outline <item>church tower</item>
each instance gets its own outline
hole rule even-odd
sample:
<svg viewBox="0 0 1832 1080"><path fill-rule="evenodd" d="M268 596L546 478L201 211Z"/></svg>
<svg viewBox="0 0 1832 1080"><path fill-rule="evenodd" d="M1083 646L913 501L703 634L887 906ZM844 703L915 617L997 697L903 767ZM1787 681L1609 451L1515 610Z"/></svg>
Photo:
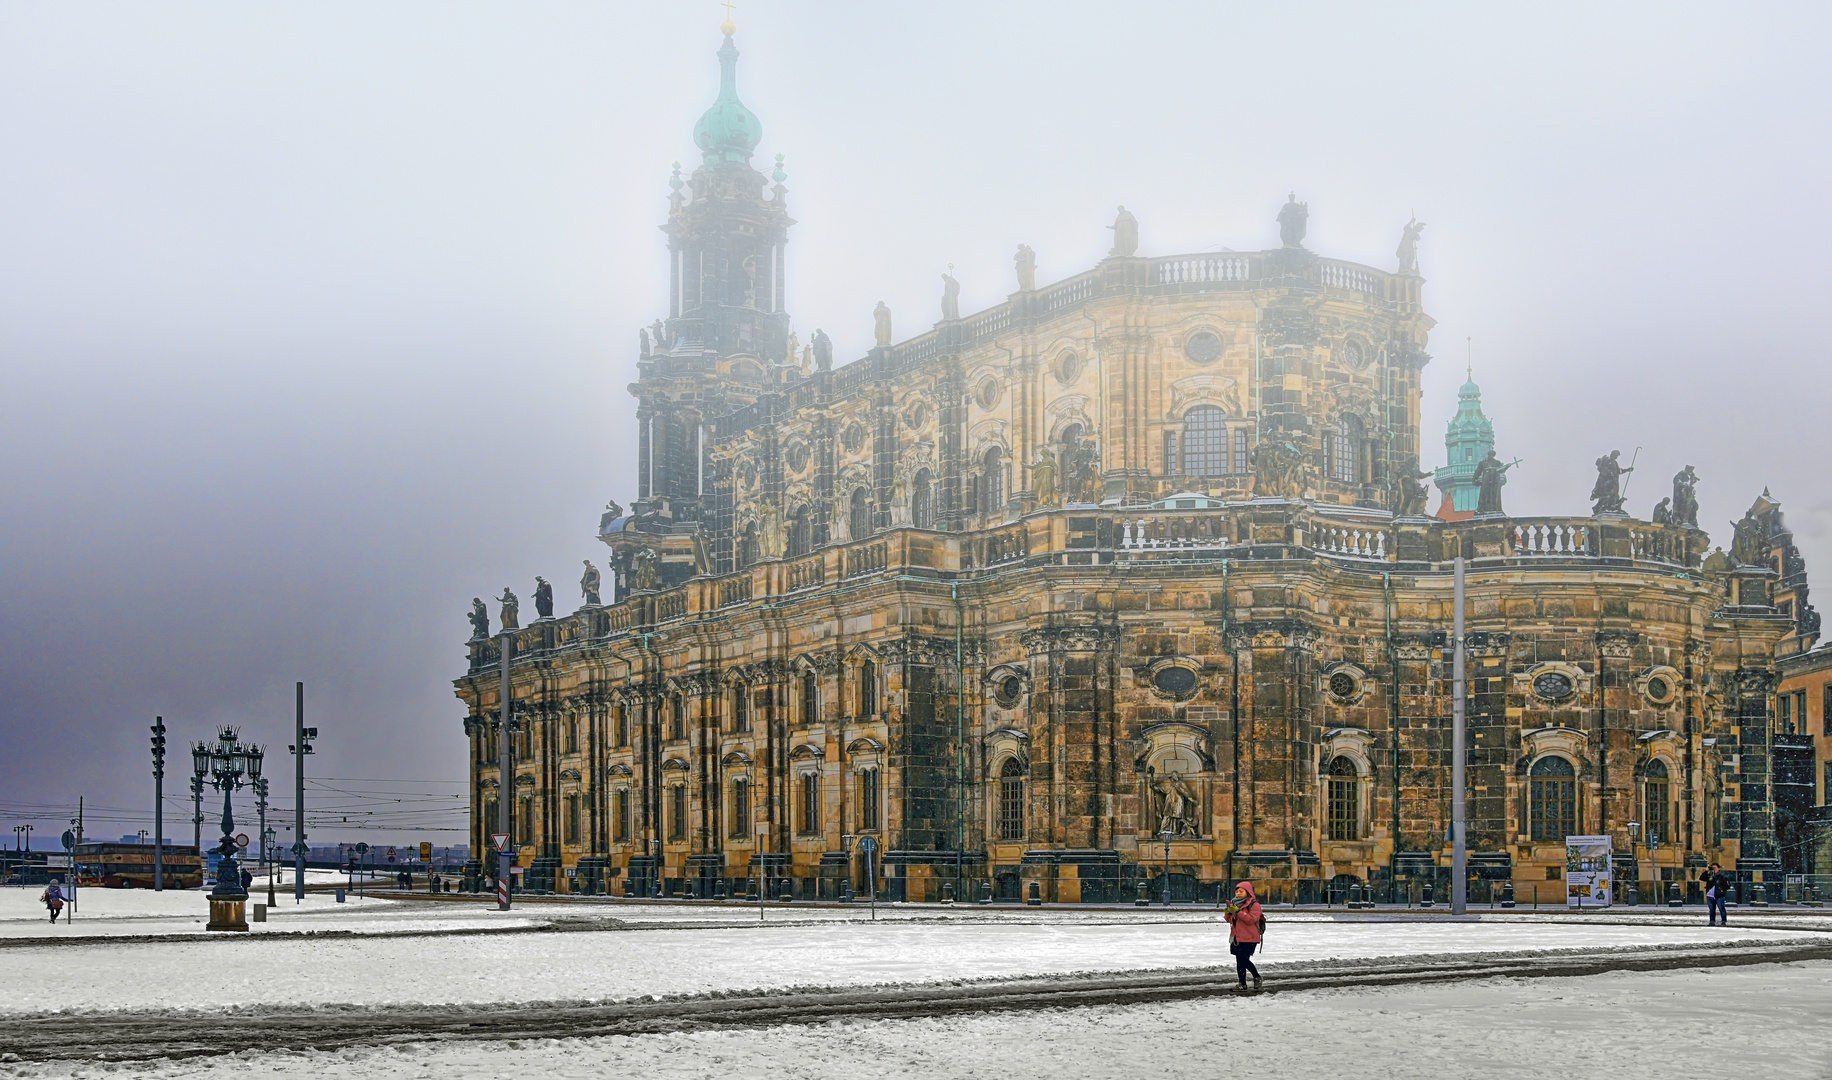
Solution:
<svg viewBox="0 0 1832 1080"><path fill-rule="evenodd" d="M735 26L727 20L718 56L721 68L720 92L692 130L702 160L686 180L677 162L670 183L668 220L661 227L669 242L669 316L643 331L638 379L629 389L638 400L638 502L619 532L694 534L710 516L712 426L717 419L754 403L772 388L799 378L799 368L788 352L789 316L785 308L784 251L789 225L781 154L768 177L750 165L762 135L761 121L738 99ZM687 576L686 568L670 566L666 577Z"/></svg>
<svg viewBox="0 0 1832 1080"><path fill-rule="evenodd" d="M1479 490L1473 479L1476 467L1494 446L1493 422L1482 412L1480 387L1471 378L1459 388L1459 408L1447 427L1445 439L1447 464L1436 470L1434 483L1445 495L1437 516L1447 520L1463 520L1473 516L1478 506Z"/></svg>

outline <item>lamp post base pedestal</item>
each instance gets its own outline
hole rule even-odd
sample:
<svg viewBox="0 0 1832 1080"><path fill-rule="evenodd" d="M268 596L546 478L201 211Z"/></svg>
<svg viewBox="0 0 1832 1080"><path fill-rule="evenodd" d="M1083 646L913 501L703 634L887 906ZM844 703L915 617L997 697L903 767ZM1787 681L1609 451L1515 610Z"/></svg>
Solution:
<svg viewBox="0 0 1832 1080"><path fill-rule="evenodd" d="M245 915L246 897L226 898L211 896L209 901L210 905L210 919L206 928L209 931L249 932L249 928Z"/></svg>

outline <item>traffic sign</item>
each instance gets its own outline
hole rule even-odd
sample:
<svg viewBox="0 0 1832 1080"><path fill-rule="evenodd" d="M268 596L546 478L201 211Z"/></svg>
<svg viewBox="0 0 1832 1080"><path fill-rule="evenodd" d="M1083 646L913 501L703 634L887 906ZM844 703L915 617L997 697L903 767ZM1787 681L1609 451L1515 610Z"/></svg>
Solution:
<svg viewBox="0 0 1832 1080"><path fill-rule="evenodd" d="M492 841L496 851L500 853L507 851L510 839L509 834L492 834Z"/></svg>
<svg viewBox="0 0 1832 1080"><path fill-rule="evenodd" d="M301 856L309 854L309 850L306 844L302 841L297 841L291 846L290 850L294 855Z"/></svg>
<svg viewBox="0 0 1832 1080"><path fill-rule="evenodd" d="M420 858L423 861L430 861L432 853L432 844L429 842L422 842L419 844Z"/></svg>
<svg viewBox="0 0 1832 1080"><path fill-rule="evenodd" d="M387 855L387 861L393 864L396 860L396 856L392 848Z"/></svg>
<svg viewBox="0 0 1832 1080"><path fill-rule="evenodd" d="M65 830L62 834L61 839L62 845L66 850L73 849L75 845L75 835L73 831L69 830Z"/></svg>
<svg viewBox="0 0 1832 1080"><path fill-rule="evenodd" d="M248 836L244 833L238 833L235 837L235 842L238 848L245 849L249 846L250 840Z"/></svg>
<svg viewBox="0 0 1832 1080"><path fill-rule="evenodd" d="M861 851L868 857L873 853L876 845L876 841L874 837L868 836L862 836L859 841Z"/></svg>
<svg viewBox="0 0 1832 1080"><path fill-rule="evenodd" d="M366 854L369 850L369 845L365 842L360 842L355 845L355 849L358 854Z"/></svg>

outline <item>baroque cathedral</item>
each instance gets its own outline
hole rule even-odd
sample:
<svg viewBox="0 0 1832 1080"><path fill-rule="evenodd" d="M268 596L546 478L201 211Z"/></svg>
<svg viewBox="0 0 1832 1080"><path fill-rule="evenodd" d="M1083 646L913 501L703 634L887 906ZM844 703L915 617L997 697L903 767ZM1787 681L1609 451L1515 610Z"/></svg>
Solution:
<svg viewBox="0 0 1832 1080"><path fill-rule="evenodd" d="M1477 899L1504 883L1562 904L1566 835L1613 835L1618 878L1688 888L1710 860L1758 883L1784 870L1771 713L1777 658L1811 648L1819 626L1777 505L1746 518L1730 553L1714 552L1697 524L1690 465L1650 522L1626 514L1606 457L1589 516L1516 518L1502 508L1506 472L1474 382L1464 384L1439 468L1424 470L1419 389L1430 331L1413 222L1392 271L1319 256L1304 245L1308 208L1293 196L1278 213L1279 245L1260 251L1146 256L1122 207L1108 256L1085 272L1041 286L1025 246L1006 302L965 316L946 277L938 322L900 341L880 303L874 349L835 368L827 335L792 333L786 275L791 227L782 155L767 174L753 164L762 124L739 100L733 26L725 24L719 96L693 129L700 164L671 178L666 224L669 313L639 335L634 506L610 505L599 524L608 574L587 563L578 610L556 615L545 580L528 626L507 589L499 631L476 601L467 673L455 681L469 739L473 851L487 851L505 806L524 888L612 895L737 895L760 882L770 895L1119 901L1146 881L1192 899L1233 878L1262 879L1262 896L1310 901L1364 883L1397 900L1449 874L1453 559L1468 560L1469 867Z"/></svg>

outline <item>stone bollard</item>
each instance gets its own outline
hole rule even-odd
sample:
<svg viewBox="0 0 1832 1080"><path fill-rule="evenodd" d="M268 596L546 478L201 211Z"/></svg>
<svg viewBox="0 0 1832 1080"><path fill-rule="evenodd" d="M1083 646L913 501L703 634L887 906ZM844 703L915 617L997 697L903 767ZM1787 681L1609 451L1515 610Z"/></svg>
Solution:
<svg viewBox="0 0 1832 1080"><path fill-rule="evenodd" d="M991 905L993 902L993 891L991 883L987 881L980 882L980 890L979 903L983 905Z"/></svg>
<svg viewBox="0 0 1832 1080"><path fill-rule="evenodd" d="M792 879L785 878L780 881L779 896L779 901L785 904L793 902L793 890Z"/></svg>
<svg viewBox="0 0 1832 1080"><path fill-rule="evenodd" d="M1669 908L1679 908L1683 906L1683 898L1680 886L1677 881L1668 881L1667 886L1667 896L1666 903Z"/></svg>
<svg viewBox="0 0 1832 1080"><path fill-rule="evenodd" d="M1752 907L1765 908L1769 906L1770 900L1768 883L1752 886L1753 892Z"/></svg>
<svg viewBox="0 0 1832 1080"><path fill-rule="evenodd" d="M952 905L955 901L955 890L953 882L943 882L942 889L941 903L947 905Z"/></svg>
<svg viewBox="0 0 1832 1080"><path fill-rule="evenodd" d="M727 885L724 878L715 879L714 896L715 900L723 900L727 899Z"/></svg>
<svg viewBox="0 0 1832 1080"><path fill-rule="evenodd" d="M1145 880L1141 879L1137 884L1137 895L1134 902L1136 907L1149 907L1149 883Z"/></svg>
<svg viewBox="0 0 1832 1080"><path fill-rule="evenodd" d="M1042 899L1040 882L1033 880L1029 882L1028 891L1028 898L1026 901L1027 906L1042 906Z"/></svg>

